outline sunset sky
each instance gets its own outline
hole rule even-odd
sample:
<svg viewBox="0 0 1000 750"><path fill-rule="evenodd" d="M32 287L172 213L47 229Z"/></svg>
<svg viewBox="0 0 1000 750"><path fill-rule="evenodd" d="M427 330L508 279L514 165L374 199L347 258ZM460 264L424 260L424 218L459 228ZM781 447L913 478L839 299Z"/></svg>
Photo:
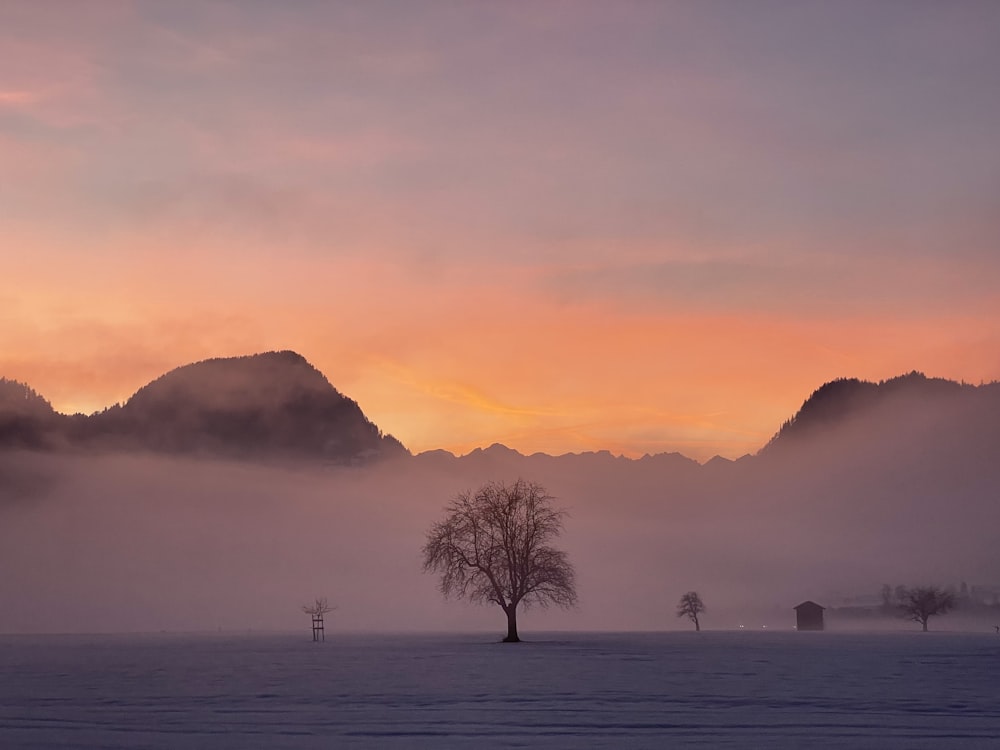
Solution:
<svg viewBox="0 0 1000 750"><path fill-rule="evenodd" d="M913 370L976 383L1000 378L1000 2L930 1L446 2L2 0L0 15L0 375L29 383L62 412L93 411L125 399L148 380L192 360L278 349L296 349L413 452L441 447L460 453L499 441L525 453L606 449L631 456L677 450L700 460L757 451L818 385L841 376L879 380Z"/></svg>

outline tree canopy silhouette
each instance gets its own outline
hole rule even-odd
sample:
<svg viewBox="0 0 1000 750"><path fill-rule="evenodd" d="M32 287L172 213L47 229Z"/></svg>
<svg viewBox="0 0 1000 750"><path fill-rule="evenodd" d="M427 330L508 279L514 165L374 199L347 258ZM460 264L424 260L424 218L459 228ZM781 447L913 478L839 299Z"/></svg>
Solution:
<svg viewBox="0 0 1000 750"><path fill-rule="evenodd" d="M945 614L953 608L955 601L954 595L950 592L933 586L924 586L905 589L902 593L899 606L903 615L907 619L920 623L924 632L928 630L927 622L931 616Z"/></svg>
<svg viewBox="0 0 1000 750"><path fill-rule="evenodd" d="M553 548L549 543L561 533L565 512L552 507L553 499L542 486L519 479L511 485L491 481L474 492L462 492L447 506L445 519L434 524L428 533L423 553L425 571L440 574L440 589L446 597L463 598L475 603L496 603L507 616L507 634L503 642L518 642L517 608L534 605L572 607L576 602L575 573L564 552Z"/></svg>
<svg viewBox="0 0 1000 750"><path fill-rule="evenodd" d="M677 617L688 617L695 625L696 631L700 631L699 614L707 610L699 595L696 591L690 591L681 596L677 606Z"/></svg>

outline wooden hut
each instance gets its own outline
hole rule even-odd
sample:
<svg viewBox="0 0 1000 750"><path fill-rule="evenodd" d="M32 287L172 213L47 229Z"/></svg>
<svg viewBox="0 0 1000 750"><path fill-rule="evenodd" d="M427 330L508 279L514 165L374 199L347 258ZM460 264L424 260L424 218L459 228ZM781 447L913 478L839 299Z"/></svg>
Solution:
<svg viewBox="0 0 1000 750"><path fill-rule="evenodd" d="M797 630L820 631L824 630L824 607L810 600L802 603L794 607L796 614L796 626Z"/></svg>

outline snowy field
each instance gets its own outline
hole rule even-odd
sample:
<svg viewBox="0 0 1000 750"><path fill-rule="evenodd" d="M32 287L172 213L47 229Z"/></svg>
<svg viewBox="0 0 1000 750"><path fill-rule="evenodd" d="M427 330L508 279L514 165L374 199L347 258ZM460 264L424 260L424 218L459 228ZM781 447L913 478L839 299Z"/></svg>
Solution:
<svg viewBox="0 0 1000 750"><path fill-rule="evenodd" d="M307 634L277 635L0 636L0 748L25 748L789 748L1000 748L1000 637L992 634L921 633L863 634L772 632L676 632L657 634L538 634L519 646L494 643L489 635L331 635L326 643L312 644Z"/></svg>

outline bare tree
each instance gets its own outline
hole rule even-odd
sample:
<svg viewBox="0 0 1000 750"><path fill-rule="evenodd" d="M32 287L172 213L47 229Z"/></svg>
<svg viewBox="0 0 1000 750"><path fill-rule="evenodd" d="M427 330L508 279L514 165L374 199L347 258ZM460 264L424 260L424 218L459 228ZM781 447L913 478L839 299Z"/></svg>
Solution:
<svg viewBox="0 0 1000 750"><path fill-rule="evenodd" d="M924 586L905 589L901 592L899 607L904 618L920 623L924 632L928 630L927 622L931 616L945 614L953 608L955 601L954 593L932 586Z"/></svg>
<svg viewBox="0 0 1000 750"><path fill-rule="evenodd" d="M533 605L571 607L576 603L575 573L565 553L550 546L550 542L561 533L565 512L552 507L553 498L540 485L519 479L511 485L495 482L485 484L474 493L462 492L447 506L445 519L434 524L428 533L423 553L425 571L440 574L440 589L446 597L463 598L475 603L496 603L507 615L507 634L503 642L518 642L517 607Z"/></svg>
<svg viewBox="0 0 1000 750"><path fill-rule="evenodd" d="M707 610L697 591L690 591L681 596L677 606L677 617L688 617L695 625L696 631L700 631L699 614Z"/></svg>

